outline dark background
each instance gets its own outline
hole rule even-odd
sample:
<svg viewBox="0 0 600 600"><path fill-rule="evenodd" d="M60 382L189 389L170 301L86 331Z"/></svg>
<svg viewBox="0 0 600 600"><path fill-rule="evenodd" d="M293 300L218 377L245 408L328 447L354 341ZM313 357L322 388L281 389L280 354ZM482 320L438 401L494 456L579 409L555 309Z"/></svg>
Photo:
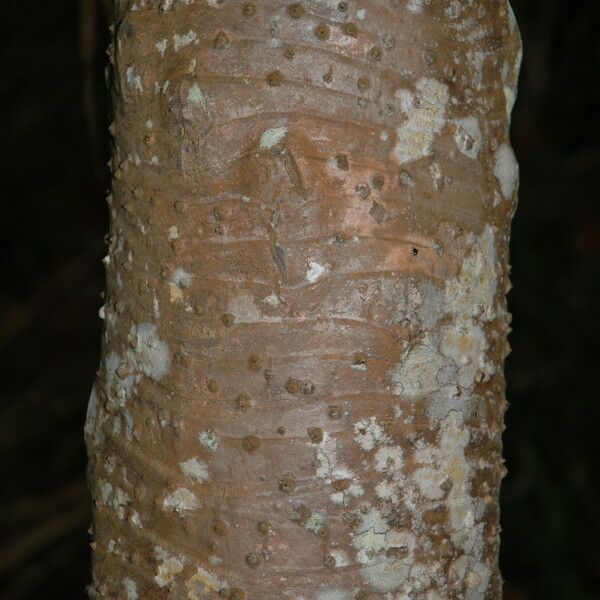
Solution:
<svg viewBox="0 0 600 600"><path fill-rule="evenodd" d="M10 0L2 3L0 72L2 129L0 163L4 169L0 194L0 254L3 263L0 299L0 599L81 599L89 576L89 506L85 485L85 459L82 430L87 401L99 355L103 239L107 226L107 107L103 76L111 0ZM513 0L526 51L511 137L522 169L520 200L512 235L513 290L508 298L514 315L513 352L507 363L509 409L504 439L508 473L502 492L503 528L502 564L508 600L600 599L599 464L598 326L600 230L599 196L600 180L600 21L596 0Z"/></svg>

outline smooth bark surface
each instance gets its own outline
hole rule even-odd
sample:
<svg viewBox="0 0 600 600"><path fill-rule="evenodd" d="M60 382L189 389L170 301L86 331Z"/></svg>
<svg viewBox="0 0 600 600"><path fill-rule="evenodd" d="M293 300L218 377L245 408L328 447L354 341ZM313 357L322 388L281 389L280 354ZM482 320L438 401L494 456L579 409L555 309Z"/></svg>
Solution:
<svg viewBox="0 0 600 600"><path fill-rule="evenodd" d="M102 362L90 402L86 430L94 508L92 597L279 600L428 599L500 600L498 487L503 473L500 438L505 406L502 364L507 351L507 243L519 172L508 140L509 114L514 100L520 45L514 18L505 0L313 0L300 3L221 0L118 1L110 58L114 107L111 210Z"/></svg>

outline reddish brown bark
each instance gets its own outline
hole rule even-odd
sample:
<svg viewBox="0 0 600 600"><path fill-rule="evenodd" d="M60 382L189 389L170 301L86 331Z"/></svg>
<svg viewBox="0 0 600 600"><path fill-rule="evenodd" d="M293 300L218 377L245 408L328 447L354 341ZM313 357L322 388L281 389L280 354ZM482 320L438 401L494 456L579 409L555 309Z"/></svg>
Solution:
<svg viewBox="0 0 600 600"><path fill-rule="evenodd" d="M242 2L230 0L118 1L111 59L115 116L111 210L103 357L86 424L94 514L94 565L90 595L99 598L201 598L325 600L435 598L500 599L501 581L498 569L498 487L502 475L501 440L504 407L502 363L507 351L507 240L519 173L508 140L509 112L514 99L520 44L512 13L504 0Z"/></svg>

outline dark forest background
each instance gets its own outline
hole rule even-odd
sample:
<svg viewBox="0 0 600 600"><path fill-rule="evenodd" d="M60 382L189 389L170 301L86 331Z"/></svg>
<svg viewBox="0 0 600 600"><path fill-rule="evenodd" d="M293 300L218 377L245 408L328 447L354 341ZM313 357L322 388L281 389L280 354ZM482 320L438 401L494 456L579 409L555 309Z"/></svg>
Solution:
<svg viewBox="0 0 600 600"><path fill-rule="evenodd" d="M89 506L85 484L85 456L81 430L99 353L103 239L107 226L107 106L103 75L111 0L10 0L2 3L0 69L1 130L0 253L3 262L0 298L0 599L81 599L89 576ZM508 600L600 599L599 473L600 399L598 377L600 214L600 21L597 1L566 0L512 0L524 38L525 54L512 138L522 171L520 201L512 236L513 289L508 299L514 316L513 351L507 363L509 409L504 451L509 471L502 492L503 528L502 564Z"/></svg>

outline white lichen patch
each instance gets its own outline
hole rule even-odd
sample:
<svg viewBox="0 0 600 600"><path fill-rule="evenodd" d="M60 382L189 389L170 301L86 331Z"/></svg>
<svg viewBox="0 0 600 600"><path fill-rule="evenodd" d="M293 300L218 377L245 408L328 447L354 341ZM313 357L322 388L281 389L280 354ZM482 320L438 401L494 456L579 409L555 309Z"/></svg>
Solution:
<svg viewBox="0 0 600 600"><path fill-rule="evenodd" d="M202 446L211 451L216 451L218 445L218 441L216 435L213 431L207 430L207 431L198 432L197 436L199 441Z"/></svg>
<svg viewBox="0 0 600 600"><path fill-rule="evenodd" d="M355 473L339 462L337 452L337 442L331 438L330 433L324 432L322 441L317 446L315 450L313 463L317 477L329 482L336 480L348 480L349 484L345 490L332 493L329 497L334 504L345 505L350 498L362 496L365 493L363 487L357 482Z"/></svg>
<svg viewBox="0 0 600 600"><path fill-rule="evenodd" d="M472 474L474 467L465 457L465 450L470 440L470 433L461 413L457 411L451 411L440 423L440 439L439 446L427 446L416 453L416 457L421 466L414 472L413 477L422 496L429 500L439 500L447 494L446 503L448 508L451 531L451 538L453 545L468 554L480 553L483 547L483 533L482 524L476 521L477 507L474 499L471 495Z"/></svg>
<svg viewBox="0 0 600 600"><path fill-rule="evenodd" d="M315 451L315 461L314 461L317 477L324 479L330 479L333 475L334 470L337 466L338 462L337 455L337 444L335 440L331 438L328 432L324 432L322 441L318 445Z"/></svg>
<svg viewBox="0 0 600 600"><path fill-rule="evenodd" d="M140 75L136 75L134 65L127 67L125 74L125 78L128 85L138 92L143 93L144 89L142 84Z"/></svg>
<svg viewBox="0 0 600 600"><path fill-rule="evenodd" d="M180 268L177 268L171 275L169 282L169 294L170 302L174 303L183 301L184 297L183 291L191 286L192 280L192 275Z"/></svg>
<svg viewBox="0 0 600 600"><path fill-rule="evenodd" d="M272 294L263 298L263 302L267 304L272 307L276 307L280 305L281 302L278 296L274 291Z"/></svg>
<svg viewBox="0 0 600 600"><path fill-rule="evenodd" d="M458 316L478 318L485 321L491 321L496 315L495 299L499 269L497 263L495 245L496 228L486 224L485 229L479 237L475 239L467 256L464 261L458 277L452 279L447 282L445 292L445 311Z"/></svg>
<svg viewBox="0 0 600 600"><path fill-rule="evenodd" d="M445 15L450 19L455 19L459 18L462 13L464 9L460 1L461 0L450 0L444 10Z"/></svg>
<svg viewBox="0 0 600 600"><path fill-rule="evenodd" d="M375 486L375 493L379 499L391 502L395 504L399 502L400 498L400 492L399 487L397 482L393 481L386 480L382 480Z"/></svg>
<svg viewBox="0 0 600 600"><path fill-rule="evenodd" d="M325 526L326 520L325 516L321 513L312 513L305 523L305 528L313 533L318 534L322 531Z"/></svg>
<svg viewBox="0 0 600 600"><path fill-rule="evenodd" d="M505 97L506 111L507 117L510 122L512 112L516 101L517 93L517 85L523 57L522 47L520 44L514 63L511 65L506 62L503 64L502 71L503 89ZM509 12L510 18L509 22L512 28L511 31L516 27L516 23L512 9L509 4Z"/></svg>
<svg viewBox="0 0 600 600"><path fill-rule="evenodd" d="M155 324L147 322L131 327L129 338L134 347L127 350L126 355L128 364L136 371L140 371L155 381L159 381L170 372L171 364L171 359L168 345L157 336L157 328Z"/></svg>
<svg viewBox="0 0 600 600"><path fill-rule="evenodd" d="M190 286L192 282L192 275L186 272L183 268L178 268L172 273L170 278L171 282L181 288L186 288Z"/></svg>
<svg viewBox="0 0 600 600"><path fill-rule="evenodd" d="M128 494L118 486L114 486L108 482L100 479L100 503L113 509L119 519L124 520L128 515L129 521L136 525L138 525L134 516L137 515L136 511L131 511L130 506L131 500Z"/></svg>
<svg viewBox="0 0 600 600"><path fill-rule="evenodd" d="M157 545L154 549L154 554L159 563L156 570L156 575L154 579L157 584L160 588L165 588L171 585L177 576L183 571L185 563L185 557L181 555L178 557L173 556Z"/></svg>
<svg viewBox="0 0 600 600"><path fill-rule="evenodd" d="M311 284L322 278L328 271L328 266L320 264L313 260L309 260L309 268L306 273L306 278Z"/></svg>
<svg viewBox="0 0 600 600"><path fill-rule="evenodd" d="M517 161L512 149L508 144L504 143L497 148L495 155L495 160L493 172L499 184L502 195L507 199L511 199L517 187L519 177L519 169Z"/></svg>
<svg viewBox="0 0 600 600"><path fill-rule="evenodd" d="M414 14L420 14L423 10L424 6L428 5L431 0L407 0L406 9Z"/></svg>
<svg viewBox="0 0 600 600"><path fill-rule="evenodd" d="M132 509L130 509L130 521L134 526L138 527L142 527L142 523L141 518L139 514L136 510Z"/></svg>
<svg viewBox="0 0 600 600"><path fill-rule="evenodd" d="M458 377L457 381L459 385L465 388L471 387L474 381L479 378L485 378L491 374L489 364L485 357L488 346L484 331L471 319L466 319L454 325L443 327L440 334L439 350L442 356L451 360L457 368Z"/></svg>
<svg viewBox="0 0 600 600"><path fill-rule="evenodd" d="M352 596L348 591L342 589L336 588L326 590L322 591L317 594L317 600L351 600Z"/></svg>
<svg viewBox="0 0 600 600"><path fill-rule="evenodd" d="M207 98L205 94L197 83L194 83L190 88L188 92L188 100L192 103L201 106L205 111L208 106Z"/></svg>
<svg viewBox="0 0 600 600"><path fill-rule="evenodd" d="M182 35L176 34L173 35L173 43L174 51L177 52L183 48L197 41L197 33L191 30Z"/></svg>
<svg viewBox="0 0 600 600"><path fill-rule="evenodd" d="M260 139L259 147L263 149L268 149L272 148L281 142L286 137L288 130L286 127L276 127L264 131Z"/></svg>
<svg viewBox="0 0 600 600"><path fill-rule="evenodd" d="M446 107L449 100L448 87L435 79L423 78L416 83L416 94L403 90L399 90L396 95L400 98L403 110L406 115L406 120L397 130L397 141L394 151L394 156L399 163L404 164L433 154L433 144L436 136L442 129L446 121Z"/></svg>
<svg viewBox="0 0 600 600"><path fill-rule="evenodd" d="M102 443L105 437L102 431L102 426L107 418L106 412L100 407L98 400L98 395L96 387L96 383L93 384L87 408L84 430L86 439L91 441L91 442L95 447Z"/></svg>
<svg viewBox="0 0 600 600"><path fill-rule="evenodd" d="M402 469L404 462L404 457L402 448L397 445L393 446L383 446L378 449L375 454L375 467L376 471L388 474L390 476L396 478L402 478Z"/></svg>
<svg viewBox="0 0 600 600"><path fill-rule="evenodd" d="M158 42L155 45L158 51L162 58L164 58L165 53L168 46L168 41L167 39L163 39Z"/></svg>
<svg viewBox="0 0 600 600"><path fill-rule="evenodd" d="M351 541L357 551L357 559L362 565L361 574L363 578L373 590L382 593L390 593L396 591L403 583L411 572L414 544L414 537L409 533L391 531L385 519L378 510L372 508L362 516ZM402 558L396 558L397 550L402 550Z"/></svg>
<svg viewBox="0 0 600 600"><path fill-rule="evenodd" d="M482 135L478 120L474 117L467 117L453 120L456 128L454 136L455 142L460 152L471 159L476 159L480 151L482 144Z"/></svg>
<svg viewBox="0 0 600 600"><path fill-rule="evenodd" d="M434 334L426 334L420 344L407 350L403 357L396 366L392 368L389 375L396 394L411 397L416 397L437 391L440 387L437 377L439 371L445 366L446 362L437 349Z"/></svg>
<svg viewBox="0 0 600 600"><path fill-rule="evenodd" d="M354 439L359 446L365 451L370 451L374 449L377 444L387 443L389 440L382 426L377 421L376 417L370 417L370 418L357 422L354 426Z"/></svg>
<svg viewBox="0 0 600 600"><path fill-rule="evenodd" d="M179 514L183 512L196 510L199 505L197 498L191 491L185 488L180 488L166 495L163 501L163 508L166 510L172 510Z"/></svg>
<svg viewBox="0 0 600 600"><path fill-rule="evenodd" d="M264 321L280 321L279 317L268 316L264 315L255 301L254 295L250 293L240 293L228 301L227 307L228 312L235 315L237 323L254 323Z"/></svg>
<svg viewBox="0 0 600 600"><path fill-rule="evenodd" d="M457 410L467 417L475 402L473 393L476 383L488 380L496 367L488 358L488 344L483 324L494 319L497 313L496 297L500 266L497 262L495 247L496 228L487 225L479 236L471 234L466 237L469 246L460 271L457 276L447 280L443 294L436 296L441 311L429 319L430 326L416 343L408 346L399 361L390 370L388 374L395 394L409 398L428 397L428 416L437 420L443 418L452 410ZM442 316L446 318L442 327L433 326ZM421 312L421 305L417 303L413 306L418 316Z"/></svg>
<svg viewBox="0 0 600 600"><path fill-rule="evenodd" d="M357 551L357 560L363 564L368 564L374 556L387 547L387 542L386 540L389 527L385 519L377 509L371 508L366 514L362 515L360 522L353 535L353 544Z"/></svg>
<svg viewBox="0 0 600 600"><path fill-rule="evenodd" d="M357 371L367 371L368 369L367 364L365 363L360 363L358 364L353 364L351 365L351 369Z"/></svg>
<svg viewBox="0 0 600 600"><path fill-rule="evenodd" d="M138 600L138 591L136 582L129 578L125 578L122 582L126 597L126 600Z"/></svg>
<svg viewBox="0 0 600 600"><path fill-rule="evenodd" d="M208 468L207 464L203 461L195 457L180 463L180 468L185 475L201 483L207 481L209 477Z"/></svg>

